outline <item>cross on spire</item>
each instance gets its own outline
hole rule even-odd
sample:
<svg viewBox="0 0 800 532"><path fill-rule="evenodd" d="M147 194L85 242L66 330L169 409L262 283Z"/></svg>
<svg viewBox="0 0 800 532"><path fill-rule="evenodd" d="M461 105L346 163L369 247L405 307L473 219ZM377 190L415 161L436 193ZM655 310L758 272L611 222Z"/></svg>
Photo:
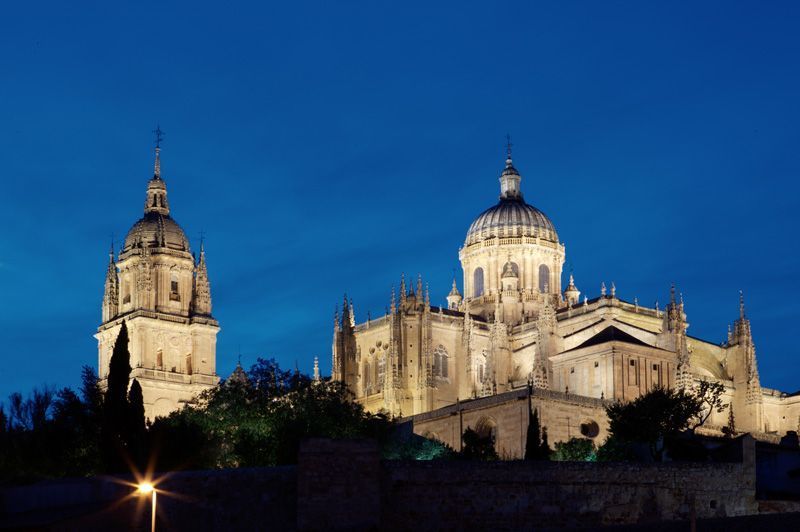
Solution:
<svg viewBox="0 0 800 532"><path fill-rule="evenodd" d="M155 148L158 149L160 148L160 143L163 139L164 135L164 133L161 129L159 124L156 129L152 131L155 135Z"/></svg>
<svg viewBox="0 0 800 532"><path fill-rule="evenodd" d="M507 150L507 159L510 161L512 158L512 147L513 145L511 141L511 136L507 132L506 136L507 144L506 148Z"/></svg>

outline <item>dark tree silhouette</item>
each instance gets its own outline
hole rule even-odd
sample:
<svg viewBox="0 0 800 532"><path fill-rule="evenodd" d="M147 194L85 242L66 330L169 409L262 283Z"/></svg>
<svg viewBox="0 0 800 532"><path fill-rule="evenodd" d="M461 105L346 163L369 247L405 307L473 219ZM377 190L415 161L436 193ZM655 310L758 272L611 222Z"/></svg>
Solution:
<svg viewBox="0 0 800 532"><path fill-rule="evenodd" d="M609 432L618 440L645 444L649 447L652 457L657 461L661 461L664 450L664 439L689 428L693 420L699 416L703 407L703 402L698 397L683 390L677 390L660 387L656 387L647 393L628 403L617 402L606 407L609 420Z"/></svg>
<svg viewBox="0 0 800 532"><path fill-rule="evenodd" d="M527 430L527 436L524 460L548 460L551 453L547 439L547 435L546 428L542 428L539 420L538 409L529 410L529 422Z"/></svg>
<svg viewBox="0 0 800 532"><path fill-rule="evenodd" d="M102 449L107 470L111 472L123 471L127 469L127 463L125 459L128 452L127 445L127 436L129 406L128 401L128 387L131 370L128 344L129 340L128 330L125 322L123 321L111 356L105 396L102 429Z"/></svg>
<svg viewBox="0 0 800 532"><path fill-rule="evenodd" d="M126 430L125 436L131 457L134 463L140 470L144 468L146 455L146 429L142 389L137 379L133 378L128 395L128 413L127 417L128 423Z"/></svg>
<svg viewBox="0 0 800 532"><path fill-rule="evenodd" d="M461 454L465 459L484 460L497 460L499 457L494 447L494 441L492 435L482 435L468 426L463 435L463 446Z"/></svg>

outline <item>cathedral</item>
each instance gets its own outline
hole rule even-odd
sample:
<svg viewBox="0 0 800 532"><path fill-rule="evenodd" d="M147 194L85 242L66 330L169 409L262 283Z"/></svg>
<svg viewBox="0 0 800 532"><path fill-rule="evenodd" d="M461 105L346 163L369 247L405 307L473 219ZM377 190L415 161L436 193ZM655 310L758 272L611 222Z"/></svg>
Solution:
<svg viewBox="0 0 800 532"><path fill-rule="evenodd" d="M688 336L689 325L682 298L672 286L669 302L662 309L656 304L653 308L618 298L614 284L601 287L599 297L583 297L571 273L565 287L561 285L566 249L549 217L523 199L520 174L512 163L510 145L500 179L499 201L476 217L469 228L458 256L463 270L463 295L454 279L445 308L431 305L428 287L421 279L400 279L397 294L393 287L386 315L357 324L352 301L344 300L341 314L335 316L332 355L333 378L345 382L368 411L383 410L412 422L415 432L440 439L458 449L466 427L491 433L502 456L521 457L530 404L539 410L553 442L576 436L594 438L599 446L608 432L604 407L610 402L631 400L655 386L692 388L702 379L723 383L727 408L723 413L713 412L703 429L716 434L734 418L736 430L770 440L798 427L800 420L800 397L761 387L753 337L741 293L738 312L723 344Z"/></svg>
<svg viewBox="0 0 800 532"><path fill-rule="evenodd" d="M216 337L220 326L212 315L211 296L204 249L202 242L198 259L191 251L185 233L171 215L166 186L160 167L160 147L156 144L154 172L147 185L143 216L128 231L118 257L114 256L113 245L109 254L102 308L102 321L95 336L98 341L98 375L102 387L108 375L110 359L122 322L126 322L129 334L131 379L137 379L142 388L146 417L152 420L157 416L164 416L191 401L199 393L218 384L219 380L216 374Z"/></svg>

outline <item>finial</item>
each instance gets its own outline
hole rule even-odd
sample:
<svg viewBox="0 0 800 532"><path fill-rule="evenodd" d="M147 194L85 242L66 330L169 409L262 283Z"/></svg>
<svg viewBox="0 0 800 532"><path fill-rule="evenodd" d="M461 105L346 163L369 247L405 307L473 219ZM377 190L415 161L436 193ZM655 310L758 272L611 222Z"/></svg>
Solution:
<svg viewBox="0 0 800 532"><path fill-rule="evenodd" d="M155 135L155 151L154 174L154 178L161 179L160 162L160 143L163 139L164 134L159 125L158 124L156 129L152 131Z"/></svg>
<svg viewBox="0 0 800 532"><path fill-rule="evenodd" d="M200 232L200 253L203 254L204 252L204 241L205 233L202 229Z"/></svg>
<svg viewBox="0 0 800 532"><path fill-rule="evenodd" d="M317 356L314 357L313 374L313 378L315 382L318 382L320 379L319 365L319 361Z"/></svg>
<svg viewBox="0 0 800 532"><path fill-rule="evenodd" d="M614 282L612 280L611 287L611 296L614 297L615 297L616 293L616 287Z"/></svg>
<svg viewBox="0 0 800 532"><path fill-rule="evenodd" d="M670 303L674 305L676 303L675 292L676 294L675 285L674 281L671 285L670 292Z"/></svg>
<svg viewBox="0 0 800 532"><path fill-rule="evenodd" d="M588 306L588 296L584 295L584 303L583 301L584 307L586 307Z"/></svg>
<svg viewBox="0 0 800 532"><path fill-rule="evenodd" d="M601 296L606 296L606 286L604 282L605 281L601 282Z"/></svg>
<svg viewBox="0 0 800 532"><path fill-rule="evenodd" d="M742 290L739 290L739 297L740 319L744 319L745 317L745 305L744 301L743 292Z"/></svg>
<svg viewBox="0 0 800 532"><path fill-rule="evenodd" d="M506 148L507 154L506 164L511 166L512 160L512 147L513 145L511 141L511 136L507 132L506 136L507 144Z"/></svg>

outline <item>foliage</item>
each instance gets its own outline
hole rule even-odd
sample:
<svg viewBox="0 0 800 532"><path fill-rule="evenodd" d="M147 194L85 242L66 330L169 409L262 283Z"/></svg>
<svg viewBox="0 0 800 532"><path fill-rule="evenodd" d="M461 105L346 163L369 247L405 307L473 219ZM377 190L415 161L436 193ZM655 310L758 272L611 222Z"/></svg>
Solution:
<svg viewBox="0 0 800 532"><path fill-rule="evenodd" d="M151 429L154 445L158 452L158 467L162 469L185 467L229 467L274 465L296 463L300 440L309 437L350 438L374 437L383 442L388 438L391 422L385 414L368 414L352 397L344 384L334 381L313 382L305 375L283 371L274 360L259 359L248 372L248 382L229 381L201 395L196 403L155 421Z"/></svg>
<svg viewBox="0 0 800 532"><path fill-rule="evenodd" d="M737 432L736 430L734 413L732 404L731 406L730 404L727 426L723 427L722 431L726 438L731 438L735 436Z"/></svg>
<svg viewBox="0 0 800 532"><path fill-rule="evenodd" d="M697 422L692 428L696 428L704 424L714 411L721 414L729 405L723 402L722 397L725 391L725 386L721 383L704 380L701 380L694 393L697 398L701 403L702 408L697 417Z"/></svg>
<svg viewBox="0 0 800 532"><path fill-rule="evenodd" d="M463 447L461 453L462 458L477 460L498 460L499 457L494 447L494 438L490 435L482 435L468 426L463 435Z"/></svg>
<svg viewBox="0 0 800 532"><path fill-rule="evenodd" d="M0 477L4 481L24 482L49 477L90 475L101 471L99 455L99 416L98 395L96 391L96 377L92 368L84 367L82 375L84 384L80 396L67 387L56 392L48 387L34 389L27 399L16 393L9 398L10 415L6 415L4 409L0 409Z"/></svg>
<svg viewBox="0 0 800 532"><path fill-rule="evenodd" d="M546 428L540 428L540 423L537 409L529 410L529 420L524 458L527 460L547 460L552 452L547 441L547 435Z"/></svg>
<svg viewBox="0 0 800 532"><path fill-rule="evenodd" d="M647 393L628 403L617 402L606 407L606 411L609 418L609 430L614 437L622 441L643 443L647 445L653 458L660 462L664 449L664 438L668 435L675 434L688 428L692 420L700 415L703 403L697 396L679 390L657 387Z"/></svg>
<svg viewBox="0 0 800 532"><path fill-rule="evenodd" d="M122 457L127 454L123 435L126 430L128 414L128 392L129 378L131 370L128 346L129 341L127 324L123 321L115 343L109 365L109 370L104 398L104 404L101 426L101 449L103 456L103 461L108 471L113 472L125 471L126 463Z"/></svg>
<svg viewBox="0 0 800 532"><path fill-rule="evenodd" d="M636 457L632 444L621 440L613 436L609 436L603 444L597 449L596 456L596 461L603 462L634 461Z"/></svg>
<svg viewBox="0 0 800 532"><path fill-rule="evenodd" d="M551 458L556 461L596 461L596 449L594 443L590 439L572 437L566 442L557 442L555 445L555 450Z"/></svg>
<svg viewBox="0 0 800 532"><path fill-rule="evenodd" d="M458 453L448 445L436 439L422 437L417 435L412 435L412 437L401 440L390 438L383 447L382 456L384 459L395 460L431 460L452 459L456 457Z"/></svg>

